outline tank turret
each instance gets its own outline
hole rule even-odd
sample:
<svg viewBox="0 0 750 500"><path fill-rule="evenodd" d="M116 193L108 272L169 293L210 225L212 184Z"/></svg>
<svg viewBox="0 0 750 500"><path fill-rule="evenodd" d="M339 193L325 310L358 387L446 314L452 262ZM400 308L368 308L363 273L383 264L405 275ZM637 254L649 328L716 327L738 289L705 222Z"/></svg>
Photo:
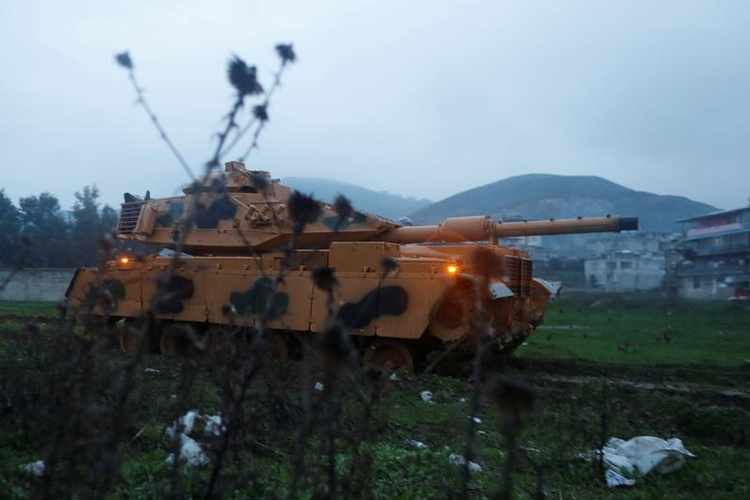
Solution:
<svg viewBox="0 0 750 500"><path fill-rule="evenodd" d="M267 252L281 249L291 238L294 232L294 224L289 215L288 204L293 191L263 171L246 170L241 162L228 162L224 172L213 175L201 184L194 184L185 188L183 196L148 200L132 199L123 203L118 228L118 238L138 241L148 244L170 247L179 239L184 250L197 255L204 254L222 255ZM342 220L331 205L323 203L321 215L316 222L306 225L304 233L296 238L294 247L304 249L328 248L333 241L363 241L400 226L394 222L372 215L354 211L346 220ZM182 238L175 238L175 229L185 231Z"/></svg>
<svg viewBox="0 0 750 500"><path fill-rule="evenodd" d="M241 162L228 162L224 172L216 172L202 183L195 183L185 188L183 196L158 199L139 199L128 194L122 206L117 237L165 247L173 247L178 239L185 251L195 254L227 255L275 251L287 244L294 233L294 225L289 215L289 201L293 191L263 171L247 170ZM343 221L332 205L323 204L321 216L314 222L305 226L304 232L296 237L294 247L300 249L326 249L334 242L381 241L405 244L435 242L493 241L500 237L598 232L616 232L638 228L638 218L609 217L499 223L486 216L448 218L438 225L408 226L377 216L355 211ZM185 232L178 238L175 230Z"/></svg>

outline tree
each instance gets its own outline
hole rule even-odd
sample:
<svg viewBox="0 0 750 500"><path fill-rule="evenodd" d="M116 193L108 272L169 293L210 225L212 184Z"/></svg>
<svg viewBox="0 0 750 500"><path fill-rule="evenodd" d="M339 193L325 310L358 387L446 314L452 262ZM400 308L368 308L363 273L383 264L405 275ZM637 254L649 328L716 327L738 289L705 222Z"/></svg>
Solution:
<svg viewBox="0 0 750 500"><path fill-rule="evenodd" d="M71 212L67 214L61 211L58 199L49 193L21 198L19 202L20 209L16 209L0 189L0 266L20 265L31 267L71 267L97 264L97 251L100 238L114 229L118 220L118 212L106 205L100 209L98 204L99 192L95 186L85 186L81 192L75 193L76 201ZM26 250L21 248L24 241L28 242Z"/></svg>
<svg viewBox="0 0 750 500"><path fill-rule="evenodd" d="M76 201L72 209L73 224L71 234L75 260L82 265L95 265L97 261L97 242L103 234L100 218L98 204L99 193L97 186L84 186L81 192L75 192Z"/></svg>
<svg viewBox="0 0 750 500"><path fill-rule="evenodd" d="M119 219L119 215L117 211L108 205L105 204L101 209L100 218L100 233L105 234L109 233L115 230L117 226Z"/></svg>
<svg viewBox="0 0 750 500"><path fill-rule="evenodd" d="M17 264L17 259L21 256L20 251L20 234L21 224L19 211L15 206L10 198L6 196L4 190L0 188L0 265L7 266L13 266Z"/></svg>
<svg viewBox="0 0 750 500"><path fill-rule="evenodd" d="M100 210L98 201L99 193L97 186L84 186L81 192L75 192L76 201L72 211L73 222L71 231L75 262L79 265L96 265L98 258L97 254L99 241L106 235L114 230L118 221L118 212L106 204Z"/></svg>
<svg viewBox="0 0 750 500"><path fill-rule="evenodd" d="M69 238L67 225L60 210L59 202L55 196L49 193L43 193L38 196L31 196L20 199L21 236L30 242L25 260L28 265L46 267L55 267L68 266L72 264L69 246Z"/></svg>

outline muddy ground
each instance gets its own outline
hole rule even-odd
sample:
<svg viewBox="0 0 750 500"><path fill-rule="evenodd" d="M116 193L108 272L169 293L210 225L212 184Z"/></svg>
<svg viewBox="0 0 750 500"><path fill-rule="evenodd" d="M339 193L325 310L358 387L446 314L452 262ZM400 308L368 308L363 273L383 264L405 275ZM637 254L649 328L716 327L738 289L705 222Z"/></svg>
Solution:
<svg viewBox="0 0 750 500"><path fill-rule="evenodd" d="M326 412L328 398L340 400L334 467L339 497L374 498L494 498L501 490L510 451L505 414L492 389L499 374L514 387L528 388L535 402L529 412L522 412L512 476L516 498L750 498L750 385L749 314L746 309L725 305L692 305L644 303L621 297L604 304L581 300L560 302L550 309L546 324L509 365L486 375L474 424L470 424L472 397L475 387L467 378L433 374L405 375L378 382L377 402L358 396L369 382L342 371L332 387L314 388L326 375L297 363L269 366L250 386L244 416L248 422L241 436L241 451L229 454L221 476L225 498L287 498L298 480L297 496L325 498L330 473L324 424L305 436L302 470L295 466L308 403ZM123 409L128 418L113 420L107 409L116 405L103 379L116 377L133 359L110 349L102 352L77 387L104 387L95 398L101 421L119 422L116 471L105 496L119 498L202 497L210 480L220 445L197 430L195 437L211 459L205 467L171 466L165 459L176 448L164 429L188 408L210 416L227 411L226 388L222 384L221 367L213 363L148 355L135 367L133 388ZM60 423L59 418L71 418L58 405L56 412L44 404L51 375L63 379L55 355L55 337L60 335L52 308L10 312L0 321L0 361L3 374L0 428L0 491L10 498L25 498L55 490L45 480L22 471L21 466L38 459L50 460L52 448L65 442L55 431L77 433L76 453L57 453L89 470L48 474L57 480L82 481L102 454L94 437L110 433L109 427L81 431L81 424ZM579 457L610 437L628 438L641 435L679 437L696 456L673 474L642 477L632 489L607 489L598 465ZM450 464L450 455L467 453L467 430L474 425L473 461L482 467L463 488L462 467ZM47 318L30 328L28 317ZM81 498L95 490L80 487ZM424 401L422 392L431 391L431 401ZM11 396L26 396L25 402Z"/></svg>

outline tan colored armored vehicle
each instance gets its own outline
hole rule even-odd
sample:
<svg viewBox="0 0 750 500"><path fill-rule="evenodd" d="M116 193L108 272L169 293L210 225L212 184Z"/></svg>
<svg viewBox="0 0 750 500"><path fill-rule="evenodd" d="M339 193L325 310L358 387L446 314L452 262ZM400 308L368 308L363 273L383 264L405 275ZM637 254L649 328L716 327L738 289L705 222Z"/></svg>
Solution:
<svg viewBox="0 0 750 500"><path fill-rule="evenodd" d="M431 350L474 345L476 339L475 308L483 307L498 351L512 351L541 322L546 304L554 290L547 282L532 276L532 262L526 253L497 244L500 237L637 230L638 219L613 217L498 223L485 216L449 218L438 225L404 226L377 216L351 211L343 218L333 205L323 204L320 215L296 232L294 209L289 203L292 191L262 171L249 171L239 162L229 162L223 172L215 172L204 184L187 187L181 197L142 200L126 194L116 236L177 252L141 257L125 253L104 265L104 269L79 268L66 294L71 305L121 323L152 315L162 327L153 344L166 354L186 350L195 337L183 334L186 324L206 342L229 327L265 328L277 354L285 356L290 345L307 334L324 332L331 325L331 315L354 336L368 364L412 370ZM314 270L325 267L333 269L337 283L331 304L329 292L314 285ZM483 277L474 267L478 247L498 265ZM130 329L119 328L120 344L128 352L136 347ZM103 302L95 296L103 289L108 300Z"/></svg>

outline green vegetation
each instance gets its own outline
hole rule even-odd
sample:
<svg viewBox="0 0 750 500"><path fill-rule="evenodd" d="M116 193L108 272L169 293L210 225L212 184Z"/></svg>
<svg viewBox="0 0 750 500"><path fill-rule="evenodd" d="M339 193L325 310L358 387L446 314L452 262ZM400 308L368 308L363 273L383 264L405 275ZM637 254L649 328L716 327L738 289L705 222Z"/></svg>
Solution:
<svg viewBox="0 0 750 500"><path fill-rule="evenodd" d="M516 498L537 498L540 491L548 498L734 498L750 498L750 411L750 398L721 394L725 388L749 394L750 370L743 360L750 355L747 309L727 304L654 304L618 297L598 302L565 300L551 307L546 324L554 328L543 329L522 349L519 363L506 369L506 375L532 385L538 404L525 420L520 439L521 451L514 472ZM461 468L448 462L451 454L464 454L472 385L465 379L423 374L389 381L371 419L369 437L358 448L343 438L337 441L336 471L359 498L447 498L460 490ZM210 414L220 409L223 389L212 373L182 359L148 355L139 369L136 392L125 433L121 471L109 498L159 499L173 491L173 467L165 462L173 447L164 430L174 416L191 407ZM252 387L255 420L252 435L243 436L246 453L232 457L224 473L227 483L225 498L284 498L290 489L297 423L292 410L274 407L278 371ZM601 471L577 455L597 447L603 437L629 438L640 435L679 437L696 456L676 473L643 477L634 488L610 490L603 484ZM473 498L491 498L501 486L508 451L497 408L486 394L481 400L474 461L483 468L471 480L468 491ZM48 437L0 423L0 491L9 498L28 498L32 487L40 481L19 470L21 466L42 456ZM13 321L14 327L0 330L0 368L24 367L28 385L43 375L49 360L30 351L21 322ZM179 480L185 496L200 495L209 479L210 468L178 468ZM355 430L363 418L361 403L348 391L343 406L342 430ZM325 475L322 437L310 436L305 457L314 472ZM717 387L699 391L675 391L673 381L702 382L704 372ZM292 371L284 390L290 392L288 403L301 400L301 379ZM186 368L200 373L185 396L179 396ZM110 350L101 368L127 361L128 357ZM613 383L614 378L654 382L649 388ZM52 306L22 305L34 315ZM51 323L36 333L44 337L55 335ZM423 401L419 394L426 389L433 393L432 403ZM303 498L312 498L314 493L303 484ZM206 450L213 450L211 443L199 437ZM423 442L427 448L416 448L411 440ZM663 340L668 327L672 339ZM559 374L580 376L577 381Z"/></svg>
<svg viewBox="0 0 750 500"><path fill-rule="evenodd" d="M58 313L57 304L53 302L26 302L0 301L0 318L15 317L24 317L28 318L41 317L55 317Z"/></svg>
<svg viewBox="0 0 750 500"><path fill-rule="evenodd" d="M118 216L116 211L108 205L101 206L98 189L94 186L85 186L81 191L75 193L75 202L69 211L69 217L66 217L57 198L48 192L20 198L17 207L1 188L0 191L0 267L14 268L23 267L69 267L73 265L96 265L99 239L110 232L117 224Z"/></svg>
<svg viewBox="0 0 750 500"><path fill-rule="evenodd" d="M621 296L584 299L565 299L552 303L547 310L544 324L517 353L524 358L569 358L599 362L638 365L678 365L741 366L750 364L750 303L690 303L666 301L662 299Z"/></svg>

